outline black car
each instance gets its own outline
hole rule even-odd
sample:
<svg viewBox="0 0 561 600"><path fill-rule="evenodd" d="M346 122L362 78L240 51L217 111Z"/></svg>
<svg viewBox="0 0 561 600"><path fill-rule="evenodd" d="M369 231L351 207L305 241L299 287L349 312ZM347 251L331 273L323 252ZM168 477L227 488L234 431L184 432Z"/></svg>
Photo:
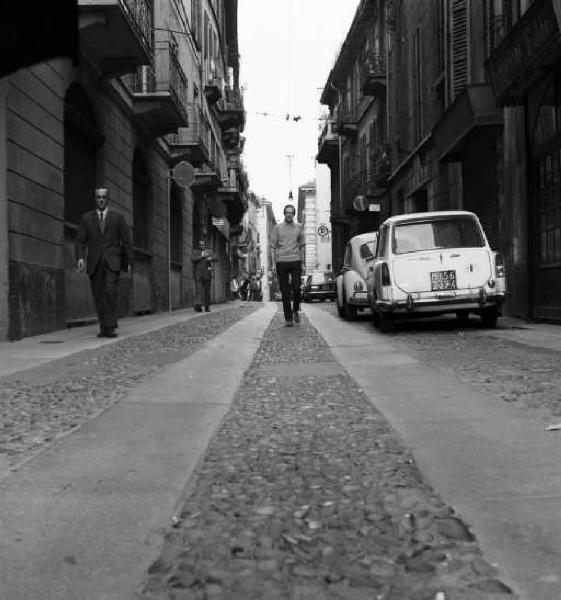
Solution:
<svg viewBox="0 0 561 600"><path fill-rule="evenodd" d="M311 302L314 300L318 300L323 301L328 300L335 301L336 297L336 283L331 274L320 272L316 272L307 276L306 281L302 289L302 298L304 302Z"/></svg>

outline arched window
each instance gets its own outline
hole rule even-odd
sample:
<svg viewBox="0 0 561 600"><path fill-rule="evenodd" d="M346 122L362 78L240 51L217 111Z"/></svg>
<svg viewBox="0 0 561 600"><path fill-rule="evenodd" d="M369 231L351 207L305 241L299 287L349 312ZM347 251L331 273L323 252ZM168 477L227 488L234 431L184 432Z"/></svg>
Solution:
<svg viewBox="0 0 561 600"><path fill-rule="evenodd" d="M98 129L93 109L85 92L79 84L74 83L68 88L64 101L64 221L77 226L83 213L94 208L94 189L97 183L97 154L103 138Z"/></svg>
<svg viewBox="0 0 561 600"><path fill-rule="evenodd" d="M182 250L183 246L183 221L182 204L181 200L182 196L182 192L175 182L172 181L170 193L170 249L172 262L181 264L183 254Z"/></svg>
<svg viewBox="0 0 561 600"><path fill-rule="evenodd" d="M141 151L137 149L134 154L133 163L133 192L134 246L142 250L149 251L149 217L150 195L150 182L144 158Z"/></svg>

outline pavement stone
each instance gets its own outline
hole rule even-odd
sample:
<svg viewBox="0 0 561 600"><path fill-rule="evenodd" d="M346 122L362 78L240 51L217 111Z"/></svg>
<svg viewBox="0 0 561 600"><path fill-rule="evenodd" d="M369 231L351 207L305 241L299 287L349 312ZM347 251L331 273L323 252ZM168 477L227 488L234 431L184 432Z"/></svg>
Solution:
<svg viewBox="0 0 561 600"><path fill-rule="evenodd" d="M249 303L209 313L145 333L117 340L90 350L86 350L21 371L0 378L0 478L34 456L43 449L97 416L124 397L126 393L165 366L185 358L227 328L257 309L261 305Z"/></svg>
<svg viewBox="0 0 561 600"><path fill-rule="evenodd" d="M440 600L515 598L495 567L485 560L468 525L429 486L394 430L337 362L322 338L303 314L302 325L287 330L279 311L272 321L234 399L231 409L214 437L192 483L192 491L166 535L161 554L149 568L138 597L143 600L261 599Z"/></svg>

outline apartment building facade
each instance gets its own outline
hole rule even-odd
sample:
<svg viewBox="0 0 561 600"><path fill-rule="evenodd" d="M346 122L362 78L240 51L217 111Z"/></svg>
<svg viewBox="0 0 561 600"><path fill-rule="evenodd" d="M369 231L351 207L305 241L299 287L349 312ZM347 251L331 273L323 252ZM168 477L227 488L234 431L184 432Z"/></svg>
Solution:
<svg viewBox="0 0 561 600"><path fill-rule="evenodd" d="M465 209L478 213L492 247L506 256L510 293L506 309L511 315L547 320L561 319L561 214L559 134L559 85L557 75L560 57L559 27L561 3L557 0L432 0L421 3L410 0L362 1L339 57L357 28L356 19L367 20L366 30L377 31L377 19L385 21L386 83L385 92L387 156L389 160L383 215L430 210ZM333 140L330 160L339 165ZM344 149L346 140L339 135L339 143ZM330 100L326 85L323 101ZM365 9L369 3L374 7L370 13Z"/></svg>
<svg viewBox="0 0 561 600"><path fill-rule="evenodd" d="M69 59L52 60L19 70L1 81L0 167L6 193L2 201L8 218L0 224L5 277L1 290L8 296L0 304L1 339L17 339L96 319L87 276L76 271L74 247L80 216L94 207L93 188L108 187L114 209L123 213L131 231L135 252L134 272L120 277L120 316L167 310L192 305L193 288L191 250L202 237L218 256L212 301L224 301L231 270L230 227L240 223L246 204L247 181L239 158L243 145L244 110L238 83L237 2L221 0L117 0L98 2L79 0L80 60L76 67ZM194 170L193 182L187 182L175 167L186 161Z"/></svg>

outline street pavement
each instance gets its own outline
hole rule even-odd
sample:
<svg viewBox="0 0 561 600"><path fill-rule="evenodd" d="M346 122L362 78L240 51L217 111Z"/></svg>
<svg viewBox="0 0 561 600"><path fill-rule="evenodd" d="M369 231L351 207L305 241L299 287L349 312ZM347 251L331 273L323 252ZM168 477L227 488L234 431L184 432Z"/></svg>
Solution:
<svg viewBox="0 0 561 600"><path fill-rule="evenodd" d="M56 437L22 462L11 461L0 484L0 599L9 599L246 598L338 598L431 599L522 597L534 600L560 598L558 491L557 441L547 437L526 409L504 406L423 365L393 344L390 337L355 329L316 306L306 306L302 327L284 329L275 303L214 306L210 316L187 312L121 321L118 341L97 339L93 328L70 330L35 339L1 345L0 371L10 393L26 382L29 395L45 393L45 382L71 361L70 376L91 380L88 368L106 364L97 356L121 357L126 373L108 373L99 385L118 387L121 393L65 435ZM503 332L517 335L516 344L536 345L542 338L550 351L561 349L556 327L526 325ZM146 373L139 367L161 361ZM181 340L190 339L188 352L181 348Z"/></svg>

